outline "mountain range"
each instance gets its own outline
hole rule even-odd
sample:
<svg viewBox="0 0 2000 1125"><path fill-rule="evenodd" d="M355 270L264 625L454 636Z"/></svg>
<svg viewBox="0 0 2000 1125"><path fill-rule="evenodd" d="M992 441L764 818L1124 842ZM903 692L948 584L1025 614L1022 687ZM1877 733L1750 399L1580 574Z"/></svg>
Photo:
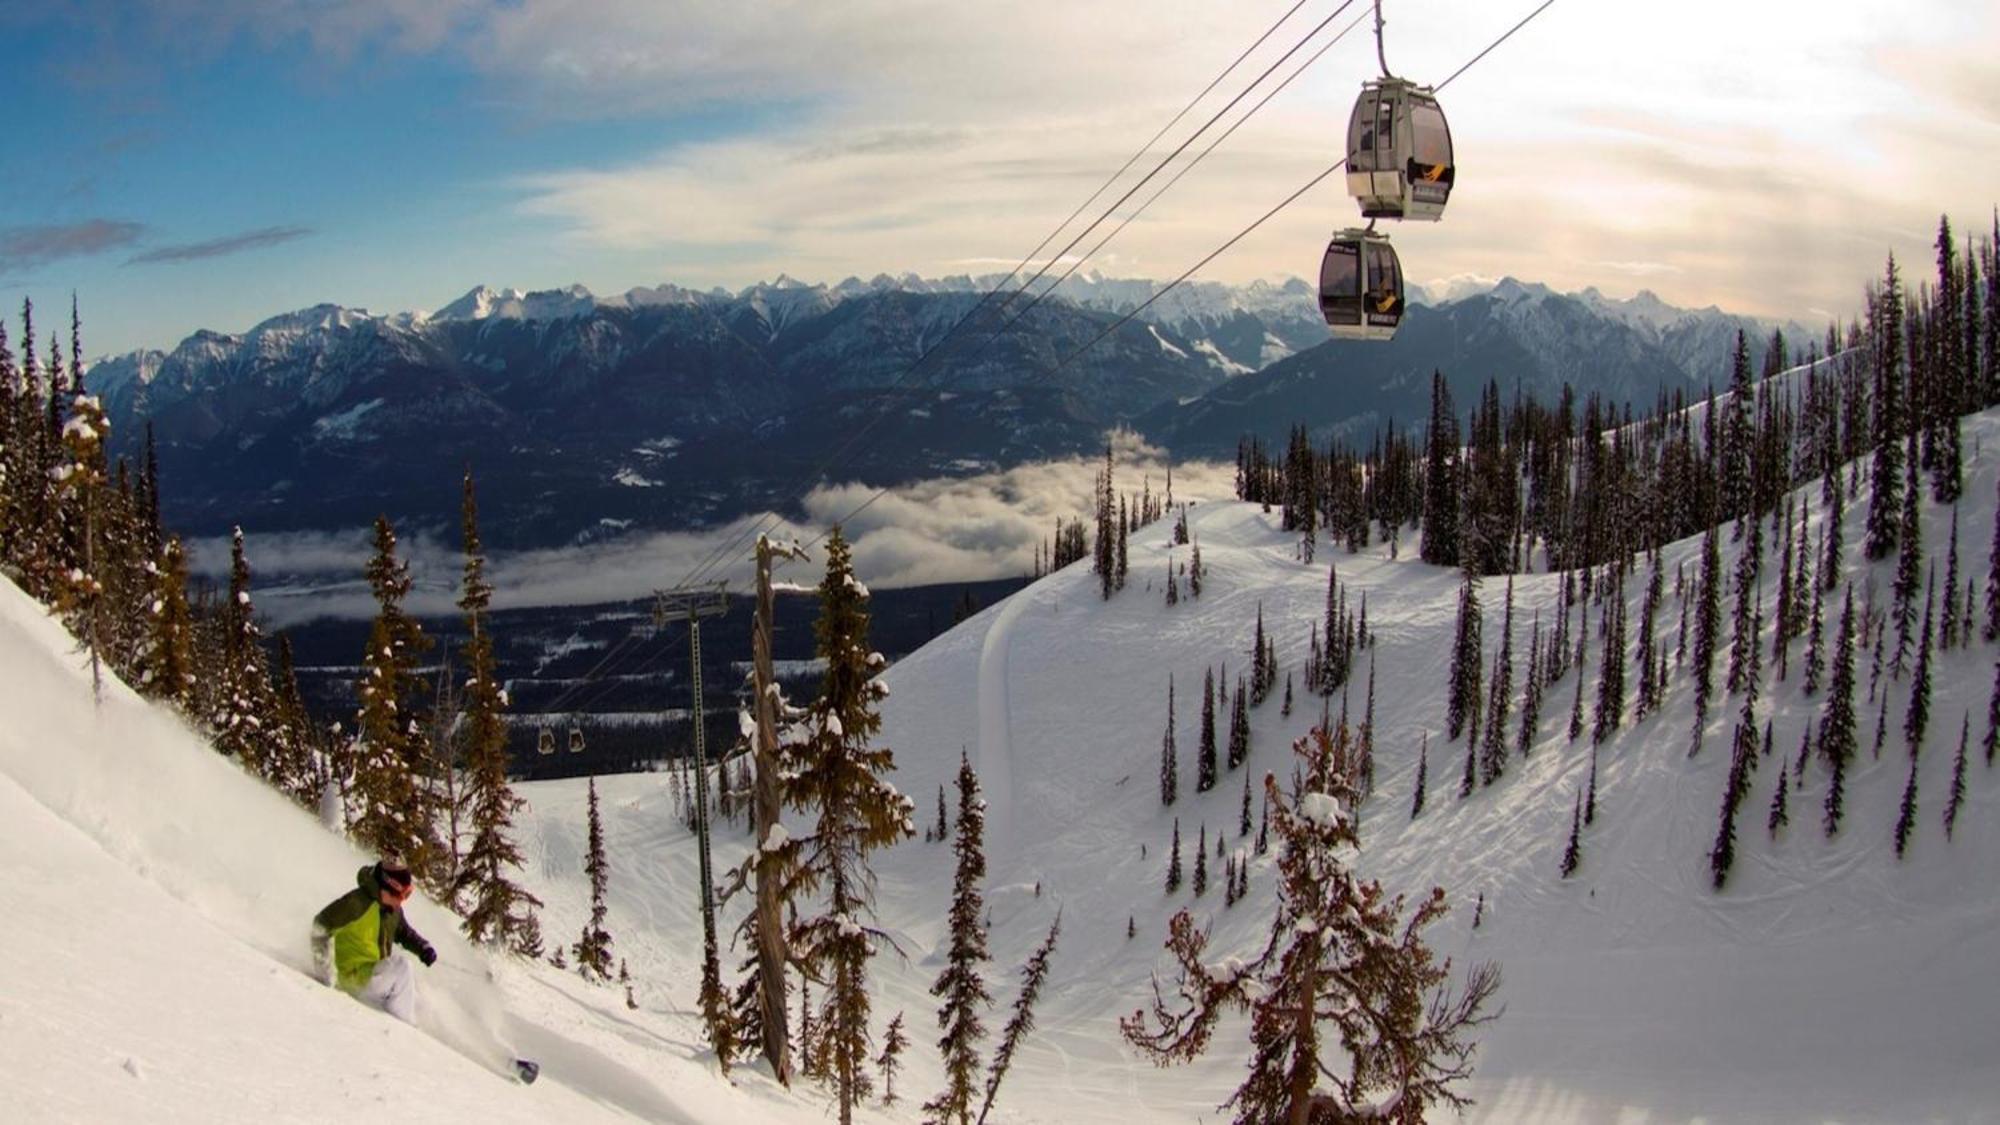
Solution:
<svg viewBox="0 0 2000 1125"><path fill-rule="evenodd" d="M238 335L199 330L170 351L140 351L93 363L86 382L106 403L121 452L136 453L149 424L158 444L169 520L198 535L240 524L261 531L355 527L381 514L443 527L455 518L460 472L477 472L489 541L501 549L564 545L634 528L700 527L791 500L819 478L887 483L975 471L1100 449L1106 428L1129 425L1179 457L1224 456L1246 432L1277 440L1296 422L1322 436L1423 417L1431 371L1443 371L1465 404L1488 378L1545 397L1564 384L1645 405L1661 390L1725 382L1736 332L1748 332L1758 356L1772 324L1709 309L1678 310L1646 292L1624 301L1517 281L1455 285L1435 304L1418 304L1388 346L1329 341L1307 282L1194 283L1177 288L1082 350L1161 289L1157 281L1074 276L1059 297L1035 303L986 298L1000 278L887 276L814 286L785 277L734 292L663 285L600 298L581 286L533 292L478 287L434 312L387 315L326 304L273 317Z"/></svg>

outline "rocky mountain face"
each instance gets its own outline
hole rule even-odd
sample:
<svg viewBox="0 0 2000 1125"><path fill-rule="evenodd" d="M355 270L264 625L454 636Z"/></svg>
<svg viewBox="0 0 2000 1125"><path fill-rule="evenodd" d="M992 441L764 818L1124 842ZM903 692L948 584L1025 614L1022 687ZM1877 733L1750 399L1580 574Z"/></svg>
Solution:
<svg viewBox="0 0 2000 1125"><path fill-rule="evenodd" d="M1081 348L1159 291L1159 282L1077 276L1049 301L986 299L997 279L887 277L822 286L782 279L734 293L662 286L601 298L581 287L529 293L480 287L433 313L380 316L327 304L275 317L240 335L198 331L171 351L134 353L93 364L87 385L106 400L121 452L135 453L149 424L159 445L170 520L191 533L355 527L382 513L445 528L455 522L460 472L477 472L488 541L500 548L556 546L642 528L697 527L786 501L821 473L880 484L1097 450L1108 426L1133 425L1182 456L1226 454L1245 431L1280 437L1296 421L1324 433L1422 417L1434 367L1467 391L1490 378L1549 396L1564 382L1643 403L1663 388L1723 380L1736 328L1745 324L1760 343L1767 329L1711 309L1685 313L1644 294L1625 303L1510 281L1435 307L1418 307L1389 346L1328 342L1309 284L1192 284L1172 291L1085 353Z"/></svg>
<svg viewBox="0 0 2000 1125"><path fill-rule="evenodd" d="M1106 429L1160 403L1197 397L1227 376L1189 341L1155 325L1133 321L1072 362L1064 362L1113 319L1063 302L1045 302L1006 334L968 333L935 348L980 299L971 291L920 292L891 288L854 293L779 284L728 297L658 289L600 302L581 295L476 291L431 317L379 317L327 305L275 318L238 337L202 331L167 353L138 353L94 365L87 384L105 399L125 452L133 451L150 422L159 447L171 520L197 534L239 523L268 530L356 526L381 512L446 525L455 517L458 474L469 464L479 476L489 538L497 547L556 546L625 526L695 526L786 499L837 451L842 479L899 480L1095 449Z"/></svg>
<svg viewBox="0 0 2000 1125"><path fill-rule="evenodd" d="M1774 325L1713 310L1687 311L1666 306L1648 292L1627 301L1607 300L1593 290L1567 295L1507 278L1491 288L1433 306L1414 304L1394 340L1384 343L1327 343L1232 380L1195 401L1158 406L1136 424L1146 437L1185 456L1231 456L1241 436L1250 433L1280 444L1293 425L1303 422L1318 440L1337 435L1361 440L1381 426L1421 427L1427 419L1432 371L1443 372L1460 409L1469 409L1482 386L1496 380L1506 395L1554 402L1566 383L1583 396L1594 392L1613 403L1646 410L1662 394L1704 395L1709 385L1726 386L1738 330L1745 334L1754 368L1760 367ZM1785 324L1786 348L1794 353L1815 338L1798 324Z"/></svg>

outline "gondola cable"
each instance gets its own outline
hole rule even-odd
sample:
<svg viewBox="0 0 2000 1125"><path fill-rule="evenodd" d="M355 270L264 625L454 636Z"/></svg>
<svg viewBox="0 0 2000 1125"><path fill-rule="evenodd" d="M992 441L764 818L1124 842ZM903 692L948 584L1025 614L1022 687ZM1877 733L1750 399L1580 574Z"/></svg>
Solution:
<svg viewBox="0 0 2000 1125"><path fill-rule="evenodd" d="M1060 259L1126 201L1269 76L1280 65L1298 51L1355 1L1345 0L1336 10L1309 30L1293 47L1255 78L1222 109L1187 138L1059 252L1032 277L1002 302L1001 313L1018 294L1046 275L1049 266ZM1301 0L1283 14L1164 127L1090 198L1096 199L1169 130L1280 27L1303 4ZM769 511L709 553L693 571L672 588L682 589L696 585L755 535L763 533L779 516ZM889 415L889 402L853 433L813 471L802 478L790 497L793 503L803 498L819 478ZM881 392L893 392L957 337L959 332L999 291L999 287L987 294ZM1058 235L1091 201L1087 202L1061 224L1001 283L1001 288Z"/></svg>
<svg viewBox="0 0 2000 1125"><path fill-rule="evenodd" d="M1086 262L1093 258L1165 193L1197 166L1224 141L1364 20L1368 17L1365 12L1310 56L1286 78L1270 90L1247 112L1214 140L1153 194L1144 201L1087 252L1074 258L1068 268L1050 285L1045 288L1023 309L999 328L987 341L985 347L989 347L1064 283Z"/></svg>
<svg viewBox="0 0 2000 1125"><path fill-rule="evenodd" d="M985 308L987 304L1080 215L1149 151L1189 113L1303 7L1307 0L1296 1L1282 14L1133 154L1065 219L1055 227L992 289L988 291L974 307L961 317L894 380L885 388L885 392L893 391L917 372ZM684 589L694 586L737 551L741 545L755 535L764 533L782 517L773 512L767 512L703 556L697 563L672 589ZM884 407L859 428L838 448L800 481L791 498L794 503L804 497L822 475L842 458L888 415L893 403L885 400ZM640 637L635 630L629 634L603 656L581 680L563 693L548 709L555 710L559 704L567 703L621 660L629 657L625 650ZM768 367L769 363L758 350L713 315L704 305L702 309L734 338ZM1209 126L1205 125L1167 157L1169 162ZM1268 70L1243 91L1255 88L1268 74ZM1323 21L1307 35L1306 40L1317 34L1327 21ZM809 541L814 545L824 537L823 532ZM1353 0L1348 0L1335 13L1345 9ZM660 659L657 652L647 666ZM1244 94L1239 94L1230 104L1240 101ZM592 700L603 697L601 690Z"/></svg>
<svg viewBox="0 0 2000 1125"><path fill-rule="evenodd" d="M1060 373L1078 358L1138 316L1164 296L1187 281L1190 277L1342 168L1347 161L1343 158L1313 177L1243 229L1198 261L1145 301L1116 320L1083 345L1072 352L1047 372L1034 376L1031 381L1050 378ZM1546 10L1556 0L1543 0L1540 4L1456 70L1434 89L1441 91ZM843 523L864 511L892 489L885 485L835 523Z"/></svg>

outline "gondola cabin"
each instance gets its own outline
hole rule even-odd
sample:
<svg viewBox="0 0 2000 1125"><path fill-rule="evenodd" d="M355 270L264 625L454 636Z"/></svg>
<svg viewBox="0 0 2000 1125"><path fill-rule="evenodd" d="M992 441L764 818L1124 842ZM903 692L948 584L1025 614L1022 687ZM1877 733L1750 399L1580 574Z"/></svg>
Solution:
<svg viewBox="0 0 2000 1125"><path fill-rule="evenodd" d="M1386 77L1365 82L1350 119L1346 173L1349 194L1359 202L1364 219L1441 220L1455 177L1451 135L1444 115L1430 89L1400 79Z"/></svg>
<svg viewBox="0 0 2000 1125"><path fill-rule="evenodd" d="M1337 233L1328 245L1321 269L1319 299L1323 316L1335 338L1386 341L1394 337L1405 310L1405 294L1399 259L1385 236L1361 229L1348 229Z"/></svg>
<svg viewBox="0 0 2000 1125"><path fill-rule="evenodd" d="M538 754L546 756L553 754L555 750L555 742L553 732L545 727L540 729L537 741Z"/></svg>

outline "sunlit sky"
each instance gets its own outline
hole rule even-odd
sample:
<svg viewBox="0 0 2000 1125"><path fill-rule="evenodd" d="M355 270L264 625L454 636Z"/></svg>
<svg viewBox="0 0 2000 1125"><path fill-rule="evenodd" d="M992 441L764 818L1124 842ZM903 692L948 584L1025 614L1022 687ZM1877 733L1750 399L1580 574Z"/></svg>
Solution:
<svg viewBox="0 0 2000 1125"><path fill-rule="evenodd" d="M601 294L663 282L732 288L784 274L815 282L911 271L929 276L1010 268L1294 0L944 0L762 0L48 0L0 5L0 94L9 110L0 160L0 301L83 302L88 352L171 345L198 327L238 332L271 314L328 300L379 312L436 308L479 283L543 289L579 281ZM1648 287L1672 302L1808 320L1851 315L1887 251L1926 270L1938 216L1990 233L2000 177L2000 10L1993 4L1562 0L1445 91L1460 169L1448 217L1392 232L1414 280L1510 276L1623 296ZM1338 158L1353 92L1378 66L1366 23L1338 44L1086 266L1114 276L1173 277ZM1534 6L1531 0L1387 0L1387 62L1416 81L1439 82ZM1326 232L1356 215L1335 176L1202 272L1219 281L1313 275ZM1176 142L1340 4L1310 0L1169 137Z"/></svg>

